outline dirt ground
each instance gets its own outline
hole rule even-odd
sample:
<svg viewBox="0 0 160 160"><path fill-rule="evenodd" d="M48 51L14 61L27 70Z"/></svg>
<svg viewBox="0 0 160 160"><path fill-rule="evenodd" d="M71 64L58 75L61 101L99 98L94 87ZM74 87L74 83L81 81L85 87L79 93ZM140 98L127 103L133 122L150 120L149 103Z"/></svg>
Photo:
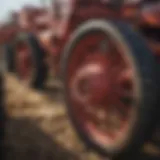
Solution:
<svg viewBox="0 0 160 160"><path fill-rule="evenodd" d="M60 92L54 88L50 87L50 88L38 93L38 92L27 88L21 85L15 78L11 76L6 76L7 108L9 118L6 133L6 140L5 144L7 153L7 160L12 160L10 159L19 160L99 160L98 156L92 153L88 153L85 148L79 140L71 126L71 125L65 112L65 108L63 104L63 99Z"/></svg>
<svg viewBox="0 0 160 160"><path fill-rule="evenodd" d="M102 158L95 154L90 151L88 151L79 139L73 129L66 114L65 107L63 103L63 99L61 91L56 88L57 84L53 85L49 85L44 91L38 91L32 90L22 85L17 79L10 75L6 77L6 92L7 98L6 103L8 115L9 118L7 124L6 135L5 148L7 157L6 160L70 160L102 160ZM155 148L148 146L150 147L146 147L146 150L155 154L160 154ZM140 158L140 160L148 160L148 158Z"/></svg>

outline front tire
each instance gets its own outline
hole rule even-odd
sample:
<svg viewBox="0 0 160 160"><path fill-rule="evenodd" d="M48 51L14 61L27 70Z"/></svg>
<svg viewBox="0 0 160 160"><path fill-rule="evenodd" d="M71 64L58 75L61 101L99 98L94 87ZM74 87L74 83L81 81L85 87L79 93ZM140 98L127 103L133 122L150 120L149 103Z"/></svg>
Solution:
<svg viewBox="0 0 160 160"><path fill-rule="evenodd" d="M156 102L157 102L156 79L155 67L156 63L152 54L152 53L143 40L140 35L133 30L127 24L120 22L109 21L103 20L91 20L79 27L74 33L64 50L61 66L62 66L62 75L64 86L65 101L68 113L72 123L81 139L83 140L88 147L95 150L102 155L111 157L115 160L128 159L132 156L136 155L141 149L144 144L150 137L153 131L154 125L157 119L156 111L157 107ZM124 51L123 55L128 61L132 67L135 77L133 78L136 85L135 85L139 92L139 102L134 107L135 111L134 120L129 124L130 128L125 137L123 141L119 145L113 144L116 146L114 147L102 145L83 127L87 121L80 125L80 112L84 109L81 107L80 111L75 111L79 104L74 102L77 100L71 100L71 92L72 88L69 84L70 75L74 76L79 71L73 70L77 67L78 59L84 60L82 59L84 48L82 53L82 51L75 51L79 43L88 36L96 32L100 32L107 37L110 37L113 41L115 43L122 47L118 48ZM79 65L79 66L83 65L82 61ZM98 97L100 92L97 92L97 97ZM83 48L84 44L78 49ZM75 58L72 62L73 56ZM91 47L89 52L92 51ZM75 56L77 52L78 56Z"/></svg>

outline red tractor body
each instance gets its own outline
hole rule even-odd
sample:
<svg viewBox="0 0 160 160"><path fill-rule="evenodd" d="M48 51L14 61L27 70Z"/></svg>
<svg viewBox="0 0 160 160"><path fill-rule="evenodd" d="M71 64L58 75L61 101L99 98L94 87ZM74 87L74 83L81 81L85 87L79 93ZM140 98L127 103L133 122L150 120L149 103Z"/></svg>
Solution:
<svg viewBox="0 0 160 160"><path fill-rule="evenodd" d="M89 1L83 0L70 0L66 1L60 0L54 0L49 3L49 8L38 8L32 7L24 8L19 15L19 23L21 30L28 31L36 36L40 44L48 54L51 61L50 64L53 61L59 65L60 58L66 44L75 29L81 24L91 19L111 19L109 18L121 20L128 22L132 25L138 29L142 30L148 28L152 28L152 29L160 27L160 22L159 15L160 9L159 4L155 3L149 4L151 3L142 4L142 0L136 1L128 1L120 7L115 5L112 1L98 0ZM153 40L146 36L146 40L149 40L149 44L155 53L159 54L159 42L158 44ZM55 65L54 67L58 69Z"/></svg>

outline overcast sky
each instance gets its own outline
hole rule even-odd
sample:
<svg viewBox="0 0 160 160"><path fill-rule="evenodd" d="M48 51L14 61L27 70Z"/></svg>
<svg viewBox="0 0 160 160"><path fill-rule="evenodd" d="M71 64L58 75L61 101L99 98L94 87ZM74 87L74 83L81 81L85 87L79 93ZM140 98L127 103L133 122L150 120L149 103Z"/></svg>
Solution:
<svg viewBox="0 0 160 160"><path fill-rule="evenodd" d="M39 0L0 0L0 20L5 19L6 16L8 12L9 11L13 9L18 9L22 6L27 3L27 4L29 3L34 4L40 4L39 2L41 1Z"/></svg>

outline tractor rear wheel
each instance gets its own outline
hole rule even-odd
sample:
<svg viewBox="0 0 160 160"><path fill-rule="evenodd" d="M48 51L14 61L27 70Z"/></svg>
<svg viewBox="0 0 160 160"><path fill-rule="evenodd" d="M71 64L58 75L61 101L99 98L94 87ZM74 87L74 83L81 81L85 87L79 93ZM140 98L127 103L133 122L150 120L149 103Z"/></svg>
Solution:
<svg viewBox="0 0 160 160"><path fill-rule="evenodd" d="M125 23L102 20L91 20L82 25L74 32L65 49L62 59L62 75L64 83L64 88L65 102L67 106L68 113L73 125L81 139L85 142L88 147L93 149L105 156L111 157L115 160L127 159L139 152L144 144L151 136L156 119L157 99L156 88L157 86L155 68L156 63L152 54L142 38L129 26Z"/></svg>

